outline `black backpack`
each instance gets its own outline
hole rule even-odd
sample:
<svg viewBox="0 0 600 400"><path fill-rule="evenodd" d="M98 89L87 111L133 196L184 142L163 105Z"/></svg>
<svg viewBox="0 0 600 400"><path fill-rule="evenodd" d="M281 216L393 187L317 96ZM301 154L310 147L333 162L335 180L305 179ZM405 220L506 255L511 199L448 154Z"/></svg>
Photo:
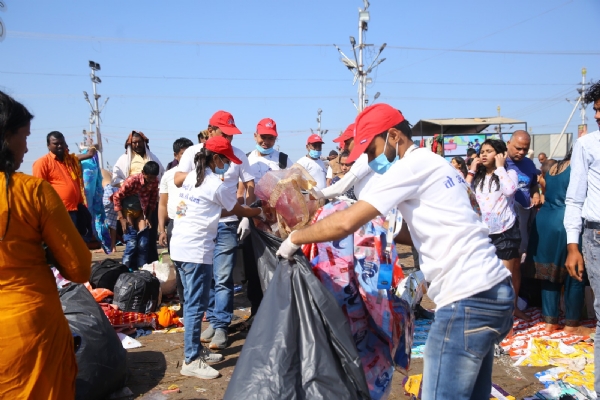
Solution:
<svg viewBox="0 0 600 400"><path fill-rule="evenodd" d="M279 152L279 159L278 164L280 169L282 170L287 169L288 155L282 152ZM248 157L252 152L249 152L245 155Z"/></svg>
<svg viewBox="0 0 600 400"><path fill-rule="evenodd" d="M118 279L114 288L114 295L113 304L117 305L120 310L126 312L135 312L144 313L155 312L159 302L160 282L151 272L142 270L123 274Z"/></svg>
<svg viewBox="0 0 600 400"><path fill-rule="evenodd" d="M116 259L106 259L101 262L97 262L92 265L91 274L89 281L93 289L94 288L104 288L114 292L115 284L121 274L129 272L129 268Z"/></svg>

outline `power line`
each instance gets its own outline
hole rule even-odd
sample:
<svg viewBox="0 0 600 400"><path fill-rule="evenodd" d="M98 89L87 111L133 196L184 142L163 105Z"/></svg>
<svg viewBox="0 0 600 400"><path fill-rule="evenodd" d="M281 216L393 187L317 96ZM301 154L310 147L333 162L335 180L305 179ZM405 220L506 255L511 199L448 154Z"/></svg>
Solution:
<svg viewBox="0 0 600 400"><path fill-rule="evenodd" d="M304 82L308 81L323 82L346 82L348 79L328 78L246 78L224 77L204 77L182 76L164 76L158 75L154 76L132 75L104 75L105 78L130 79L169 80L190 80L213 81L300 81ZM520 83L497 83L475 82L442 82L420 81L378 81L378 83L391 84L407 84L430 85L445 85L468 86L570 86L574 87L575 83L530 83L526 82ZM27 75L72 77L81 78L89 76L85 74L63 73L30 72L16 71L0 71L0 73L15 75Z"/></svg>
<svg viewBox="0 0 600 400"><path fill-rule="evenodd" d="M196 100L212 100L217 99L240 100L252 100L259 99L270 100L268 99L277 100L320 99L346 99L348 95L337 95L321 96L317 95L303 96L213 96L181 95L149 94L145 95L141 94L113 94L110 96L125 99L131 98L142 99L173 99ZM511 98L500 98L496 97L488 98L435 97L403 96L382 96L382 98L393 100L435 101L481 101L500 102L504 101L511 102L543 102L551 100L547 98L525 98L521 97ZM43 98L78 97L78 94L60 94L45 93L41 94L15 94L14 97L27 98L32 98L36 97Z"/></svg>
<svg viewBox="0 0 600 400"><path fill-rule="evenodd" d="M330 47L332 44L306 43L264 43L242 42L215 42L174 40L108 37L84 36L31 32L17 31L9 31L7 36L24 39L60 40L103 42L143 44L178 45L197 46L248 47L296 47L313 48ZM388 45L388 49L415 51L436 51L466 53L495 54L532 55L569 56L600 55L600 51L564 50L545 51L533 50L500 50L478 49L448 48L424 47L400 46ZM488 36L502 31L509 28L505 28L497 32L493 33Z"/></svg>

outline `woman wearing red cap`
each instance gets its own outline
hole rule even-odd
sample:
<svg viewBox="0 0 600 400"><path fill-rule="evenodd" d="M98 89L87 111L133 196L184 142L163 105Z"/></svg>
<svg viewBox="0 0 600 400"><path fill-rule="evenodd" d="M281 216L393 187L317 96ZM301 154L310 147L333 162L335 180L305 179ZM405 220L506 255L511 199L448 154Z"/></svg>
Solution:
<svg viewBox="0 0 600 400"><path fill-rule="evenodd" d="M402 244L413 244L421 256L421 270L430 284L427 295L436 303L435 319L425 346L422 399L489 399L495 345L505 337L512 327L512 316L515 296L509 272L498 258L488 236L489 231L472 208L466 183L459 173L443 158L426 149L416 149L411 139L412 131L400 112L387 104L376 104L365 109L356 119L356 132L354 149L348 158L348 162L355 160L363 153L367 154L370 166L380 177L355 204L304 229L292 232L282 244L277 254L290 259L302 244L338 240L355 232L358 228L379 215L387 215L395 206L405 219L406 225L395 240Z"/></svg>
<svg viewBox="0 0 600 400"><path fill-rule="evenodd" d="M195 156L196 169L187 175L180 190L171 243L171 256L182 277L186 302L184 317L186 328L184 336L184 347L185 361L181 370L182 375L208 379L213 379L219 376L218 372L206 363L218 362L224 359L222 355L212 353L201 344L200 339L201 327L203 316L208 307L210 289L213 273L213 254L221 210L224 209L240 217L258 217L263 211L259 208L248 208L238 204L235 193L228 189L220 177L229 169L230 163L241 164L241 160L235 156L230 142L222 137L211 137Z"/></svg>

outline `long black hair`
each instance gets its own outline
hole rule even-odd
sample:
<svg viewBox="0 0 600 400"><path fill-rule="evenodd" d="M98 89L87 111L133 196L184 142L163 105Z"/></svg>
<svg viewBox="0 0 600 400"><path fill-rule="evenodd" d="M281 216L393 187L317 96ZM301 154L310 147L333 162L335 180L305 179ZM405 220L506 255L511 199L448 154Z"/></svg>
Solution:
<svg viewBox="0 0 600 400"><path fill-rule="evenodd" d="M571 147L563 159L556 164L556 174L560 173L563 169L563 168L567 162L570 162L572 156L573 146L571 146Z"/></svg>
<svg viewBox="0 0 600 400"><path fill-rule="evenodd" d="M452 159L459 165L459 168L464 177L466 177L468 172L465 160L462 157L458 156L457 156Z"/></svg>
<svg viewBox="0 0 600 400"><path fill-rule="evenodd" d="M29 112L25 106L15 100L0 90L0 172L4 172L6 179L6 186L5 190L8 212L6 225L4 231L0 237L1 242L7 233L10 220L9 187L10 178L16 169L14 154L8 147L8 138L16 134L19 129L27 125L33 119L33 115Z"/></svg>
<svg viewBox="0 0 600 400"><path fill-rule="evenodd" d="M504 154L507 150L506 144L502 141L497 139L487 139L481 144L480 153L481 157L481 150L484 145L489 145L494 149L497 154ZM479 164L473 180L473 187L475 188L479 185L482 191L487 171L485 165ZM500 189L500 182L499 178L496 174L492 174L490 181L489 191L492 192L492 182L496 183L496 191Z"/></svg>
<svg viewBox="0 0 600 400"><path fill-rule="evenodd" d="M195 156L194 161L196 168L197 178L195 187L199 187L203 183L205 176L207 168L210 168L209 163L212 159L215 154L218 154L209 150L204 147L202 147L199 152Z"/></svg>

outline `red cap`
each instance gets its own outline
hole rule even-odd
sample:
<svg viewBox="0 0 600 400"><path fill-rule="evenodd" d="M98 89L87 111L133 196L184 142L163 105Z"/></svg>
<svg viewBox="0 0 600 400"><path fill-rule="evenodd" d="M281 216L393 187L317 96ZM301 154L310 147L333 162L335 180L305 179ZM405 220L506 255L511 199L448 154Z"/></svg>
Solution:
<svg viewBox="0 0 600 400"><path fill-rule="evenodd" d="M240 164L243 162L234 155L233 149L230 142L222 136L217 136L215 137L210 137L204 145L206 149L218 154L223 155L235 164Z"/></svg>
<svg viewBox="0 0 600 400"><path fill-rule="evenodd" d="M335 139L334 138L333 142L338 143L342 143L349 139L354 138L355 123L351 123L342 134Z"/></svg>
<svg viewBox="0 0 600 400"><path fill-rule="evenodd" d="M384 132L405 120L405 119L400 111L385 103L378 103L364 109L357 117L355 121L355 136L354 147L347 160L348 164L354 161L363 153L370 144L374 137Z"/></svg>
<svg viewBox="0 0 600 400"><path fill-rule="evenodd" d="M265 118L260 121L259 122L256 129L256 133L260 135L271 135L276 137L278 136L277 131L276 123L273 119L267 118Z"/></svg>
<svg viewBox="0 0 600 400"><path fill-rule="evenodd" d="M231 113L224 111L218 111L209 119L209 125L217 127L222 130L221 131L227 135L241 134L241 131L236 127L234 119Z"/></svg>
<svg viewBox="0 0 600 400"><path fill-rule="evenodd" d="M311 134L307 140L307 144L322 143L324 143L322 139L319 135L315 134Z"/></svg>

